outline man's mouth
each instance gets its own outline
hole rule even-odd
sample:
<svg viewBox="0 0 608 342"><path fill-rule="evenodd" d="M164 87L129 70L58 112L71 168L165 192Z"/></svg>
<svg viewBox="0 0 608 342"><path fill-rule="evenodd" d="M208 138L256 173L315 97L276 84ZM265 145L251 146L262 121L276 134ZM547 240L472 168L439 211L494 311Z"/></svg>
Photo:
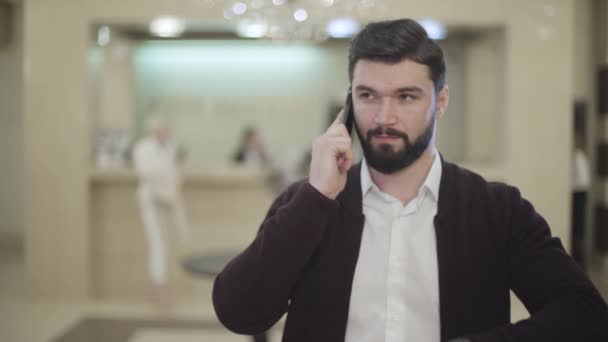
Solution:
<svg viewBox="0 0 608 342"><path fill-rule="evenodd" d="M383 142L387 142L392 141L399 140L400 137L394 135L380 134L376 134L378 135L373 135L372 138L373 139L377 141Z"/></svg>

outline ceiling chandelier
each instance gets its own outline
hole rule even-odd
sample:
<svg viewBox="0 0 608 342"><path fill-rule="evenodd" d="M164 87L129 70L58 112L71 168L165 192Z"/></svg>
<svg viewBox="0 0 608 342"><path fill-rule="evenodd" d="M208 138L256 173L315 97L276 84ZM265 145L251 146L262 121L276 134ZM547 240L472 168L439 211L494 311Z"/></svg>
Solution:
<svg viewBox="0 0 608 342"><path fill-rule="evenodd" d="M360 29L360 18L383 15L384 7L380 0L226 0L224 4L224 18L235 24L238 36L252 38L269 38L273 40L314 40L321 41L331 38L349 38Z"/></svg>

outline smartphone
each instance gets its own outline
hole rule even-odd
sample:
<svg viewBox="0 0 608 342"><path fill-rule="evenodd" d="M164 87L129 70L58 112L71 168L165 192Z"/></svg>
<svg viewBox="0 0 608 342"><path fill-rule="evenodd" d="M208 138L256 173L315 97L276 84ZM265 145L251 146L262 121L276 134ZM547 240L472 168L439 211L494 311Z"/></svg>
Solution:
<svg viewBox="0 0 608 342"><path fill-rule="evenodd" d="M350 87L349 87L347 95L345 100L344 111L345 111L344 122L343 122L349 134L349 135L353 133L352 132L354 121L354 113L352 101L352 91Z"/></svg>

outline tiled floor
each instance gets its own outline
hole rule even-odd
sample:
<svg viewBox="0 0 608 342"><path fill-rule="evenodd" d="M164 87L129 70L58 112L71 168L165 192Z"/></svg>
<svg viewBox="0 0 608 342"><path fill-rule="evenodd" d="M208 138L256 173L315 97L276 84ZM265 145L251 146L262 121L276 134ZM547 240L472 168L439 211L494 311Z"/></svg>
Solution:
<svg viewBox="0 0 608 342"><path fill-rule="evenodd" d="M144 302L80 301L29 298L24 295L23 284L23 261L21 257L0 255L0 322L0 342L63 342L224 342L241 342L252 341L250 337L235 335L225 330L216 319L208 295L201 298L192 298L176 304L168 311L162 312L153 304ZM605 297L608 298L608 273L602 273L597 268L591 275ZM521 303L514 301L512 315L515 320L524 318L527 314ZM270 342L280 342L280 328L272 330Z"/></svg>
<svg viewBox="0 0 608 342"><path fill-rule="evenodd" d="M142 340L148 339L156 332L162 332L161 336L173 335L186 336L184 335L196 336L200 339L202 335L206 335L214 332L220 336L225 335L224 329L213 320L189 319L169 318L143 319L120 317L107 318L95 317L85 317L76 322L53 340L53 342L78 342L82 341L93 342L116 341L132 341L137 335L137 339ZM235 340L243 339L236 336Z"/></svg>
<svg viewBox="0 0 608 342"><path fill-rule="evenodd" d="M187 342L191 341L204 342L241 342L252 341L249 337L232 334L223 328L216 318L208 295L201 298L193 298L175 303L169 310L161 311L154 303L142 302L98 301L94 300L78 301L43 298L33 298L24 296L23 281L23 259L17 256L0 255L0 318L0 342L58 342L58 339L67 335L77 326L92 320L97 322L89 323L85 328L92 328L95 332L95 325L102 321L115 320L124 321L114 326L117 330L125 329L124 322L131 321L150 323L128 334L104 329L103 339L95 339L84 332L79 332L85 336L79 340L72 339L65 342ZM272 334L270 342L280 341L279 330ZM127 339L112 339L112 333L127 337Z"/></svg>

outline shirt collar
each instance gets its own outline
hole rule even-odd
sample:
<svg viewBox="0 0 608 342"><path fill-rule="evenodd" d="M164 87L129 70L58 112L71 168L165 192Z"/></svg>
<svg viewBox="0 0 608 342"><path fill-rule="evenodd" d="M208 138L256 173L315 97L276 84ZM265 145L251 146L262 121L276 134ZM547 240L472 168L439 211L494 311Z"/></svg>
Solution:
<svg viewBox="0 0 608 342"><path fill-rule="evenodd" d="M434 158L432 166L419 192L419 194L426 189L431 195L434 201L438 203L439 195L439 188L442 171L441 159L436 149L434 149ZM366 160L364 158L361 164L361 184L362 196L364 197L370 189L374 189L376 191L380 191L380 190L371 178Z"/></svg>
<svg viewBox="0 0 608 342"><path fill-rule="evenodd" d="M442 172L442 165L440 155L435 148L434 155L434 160L431 168L423 185L423 189L424 188L428 189L436 203L438 202L439 196L439 190Z"/></svg>

